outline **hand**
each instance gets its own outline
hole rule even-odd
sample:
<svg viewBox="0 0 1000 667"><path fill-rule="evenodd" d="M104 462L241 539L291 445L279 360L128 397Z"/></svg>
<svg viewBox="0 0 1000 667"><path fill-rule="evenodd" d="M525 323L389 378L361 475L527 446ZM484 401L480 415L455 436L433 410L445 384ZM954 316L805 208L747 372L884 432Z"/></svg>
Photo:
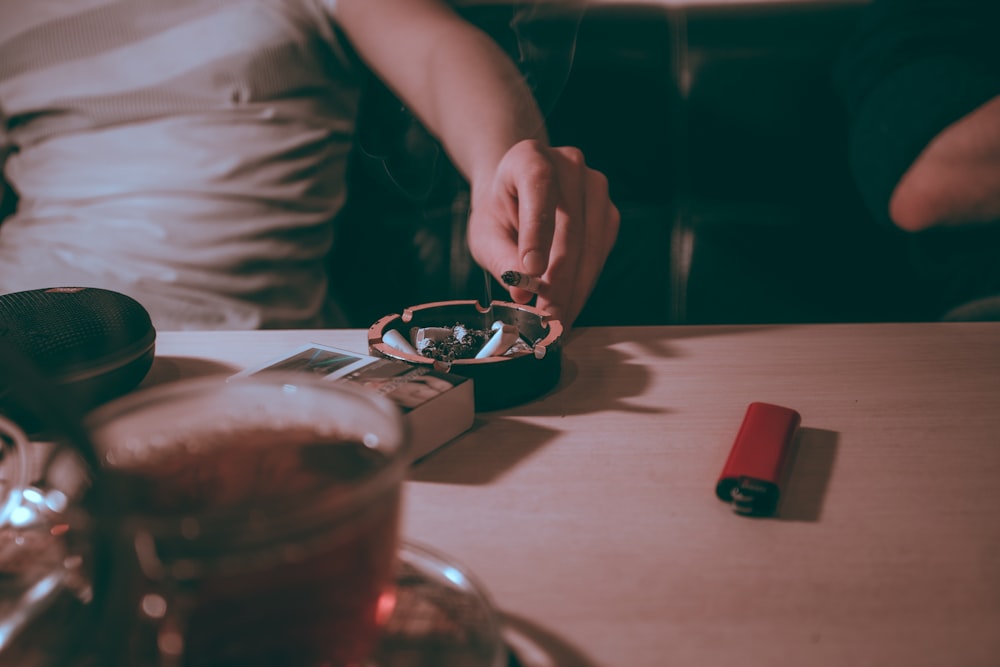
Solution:
<svg viewBox="0 0 1000 667"><path fill-rule="evenodd" d="M617 237L620 221L619 212L609 197L607 179L603 174L587 167L579 149L567 147L552 148L537 140L523 140L509 149L491 176L472 182L472 208L469 221L468 240L471 253L477 262L499 281L504 272L512 270L541 278L536 306L550 313L569 329L579 315L596 283ZM522 289L510 287L511 298L518 303L528 303L535 295Z"/></svg>
<svg viewBox="0 0 1000 667"><path fill-rule="evenodd" d="M890 217L904 231L917 232L935 227L990 224L1000 220L1000 94L941 131L923 150L897 184L890 201Z"/></svg>

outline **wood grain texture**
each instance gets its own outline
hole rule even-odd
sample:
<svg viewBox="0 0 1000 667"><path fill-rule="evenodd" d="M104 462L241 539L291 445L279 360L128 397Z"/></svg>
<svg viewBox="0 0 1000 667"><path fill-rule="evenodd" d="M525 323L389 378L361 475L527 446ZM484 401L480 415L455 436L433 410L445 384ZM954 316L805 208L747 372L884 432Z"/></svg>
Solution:
<svg viewBox="0 0 1000 667"><path fill-rule="evenodd" d="M479 415L475 428L414 469L407 490L405 535L458 559L485 583L512 626L549 647L533 664L594 666L749 665L997 665L1000 645L1000 506L988 496L1000 474L1000 323L624 328L576 329L565 344L563 381L549 396L515 409ZM714 486L748 403L766 401L797 409L803 418L789 484L775 519L750 519L736 515L714 496ZM149 383L208 371L220 363L233 370L262 362L308 340L364 351L364 331L162 333Z"/></svg>

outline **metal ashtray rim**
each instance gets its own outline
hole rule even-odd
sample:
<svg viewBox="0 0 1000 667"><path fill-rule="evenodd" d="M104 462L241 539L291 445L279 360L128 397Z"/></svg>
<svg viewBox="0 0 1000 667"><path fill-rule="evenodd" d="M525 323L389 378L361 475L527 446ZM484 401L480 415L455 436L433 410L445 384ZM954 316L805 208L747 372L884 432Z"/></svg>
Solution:
<svg viewBox="0 0 1000 667"><path fill-rule="evenodd" d="M376 351L383 356L426 365L430 364L446 371L452 366L481 365L507 362L517 357L492 356L479 359L457 359L449 363L427 357L420 354L407 353L383 341L385 332L396 319L405 324L412 322L418 313L432 309L471 306L481 314L508 309L529 313L538 317L540 326L547 328L547 333L531 343L535 358L542 359L552 347L560 343L564 329L561 321L552 317L548 312L529 305L493 300L489 309L484 309L478 301L471 299L430 302L408 307L401 313L386 315L374 323L368 330L368 345L370 350Z"/></svg>
<svg viewBox="0 0 1000 667"><path fill-rule="evenodd" d="M489 410L508 407L537 398L557 385L561 376L561 345L564 326L546 311L533 306L504 301L492 301L489 308L483 307L478 301L471 299L431 302L407 307L400 313L386 315L374 323L367 332L369 353L417 365L431 366L437 371L456 373L473 379L477 410ZM391 328L406 337L405 325L424 326L448 326L453 323L427 317L429 311L459 311L468 310L456 320L471 325L464 317L489 317L517 326L522 337L531 342L533 352L511 356L496 356L479 359L458 359L448 362L401 350L382 339Z"/></svg>

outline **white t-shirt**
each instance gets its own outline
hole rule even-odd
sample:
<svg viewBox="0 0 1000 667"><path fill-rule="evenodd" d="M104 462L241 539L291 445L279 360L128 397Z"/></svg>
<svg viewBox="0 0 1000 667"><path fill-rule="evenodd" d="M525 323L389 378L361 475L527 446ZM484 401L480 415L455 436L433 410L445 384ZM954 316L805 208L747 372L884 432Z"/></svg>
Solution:
<svg viewBox="0 0 1000 667"><path fill-rule="evenodd" d="M0 136L13 150L5 166L5 178L19 194L18 210L0 224L0 292L68 285L103 287L131 295L148 308L158 329L188 329L339 326L334 301L327 289L326 261L333 239L332 220L344 202L346 165L358 107L358 70L330 20L331 0L30 0L0 0Z"/></svg>

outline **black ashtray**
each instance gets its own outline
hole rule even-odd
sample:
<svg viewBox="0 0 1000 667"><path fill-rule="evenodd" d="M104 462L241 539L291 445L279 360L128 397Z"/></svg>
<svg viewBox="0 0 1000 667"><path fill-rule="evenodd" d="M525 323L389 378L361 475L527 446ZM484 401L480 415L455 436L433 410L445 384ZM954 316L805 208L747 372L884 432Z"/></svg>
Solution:
<svg viewBox="0 0 1000 667"><path fill-rule="evenodd" d="M560 380L562 323L536 307L507 302L492 301L490 308L485 308L475 300L456 300L429 303L406 308L402 313L385 316L371 326L368 333L368 347L371 354L405 361L412 364L433 366L439 370L473 378L477 412L510 407L535 399L555 387ZM510 356L491 356L479 359L456 359L450 362L403 350L383 340L388 333L392 337L397 334L407 341L411 340L411 331L423 328L452 327L458 323L472 329L490 330L495 321L516 327L519 337L531 350Z"/></svg>

